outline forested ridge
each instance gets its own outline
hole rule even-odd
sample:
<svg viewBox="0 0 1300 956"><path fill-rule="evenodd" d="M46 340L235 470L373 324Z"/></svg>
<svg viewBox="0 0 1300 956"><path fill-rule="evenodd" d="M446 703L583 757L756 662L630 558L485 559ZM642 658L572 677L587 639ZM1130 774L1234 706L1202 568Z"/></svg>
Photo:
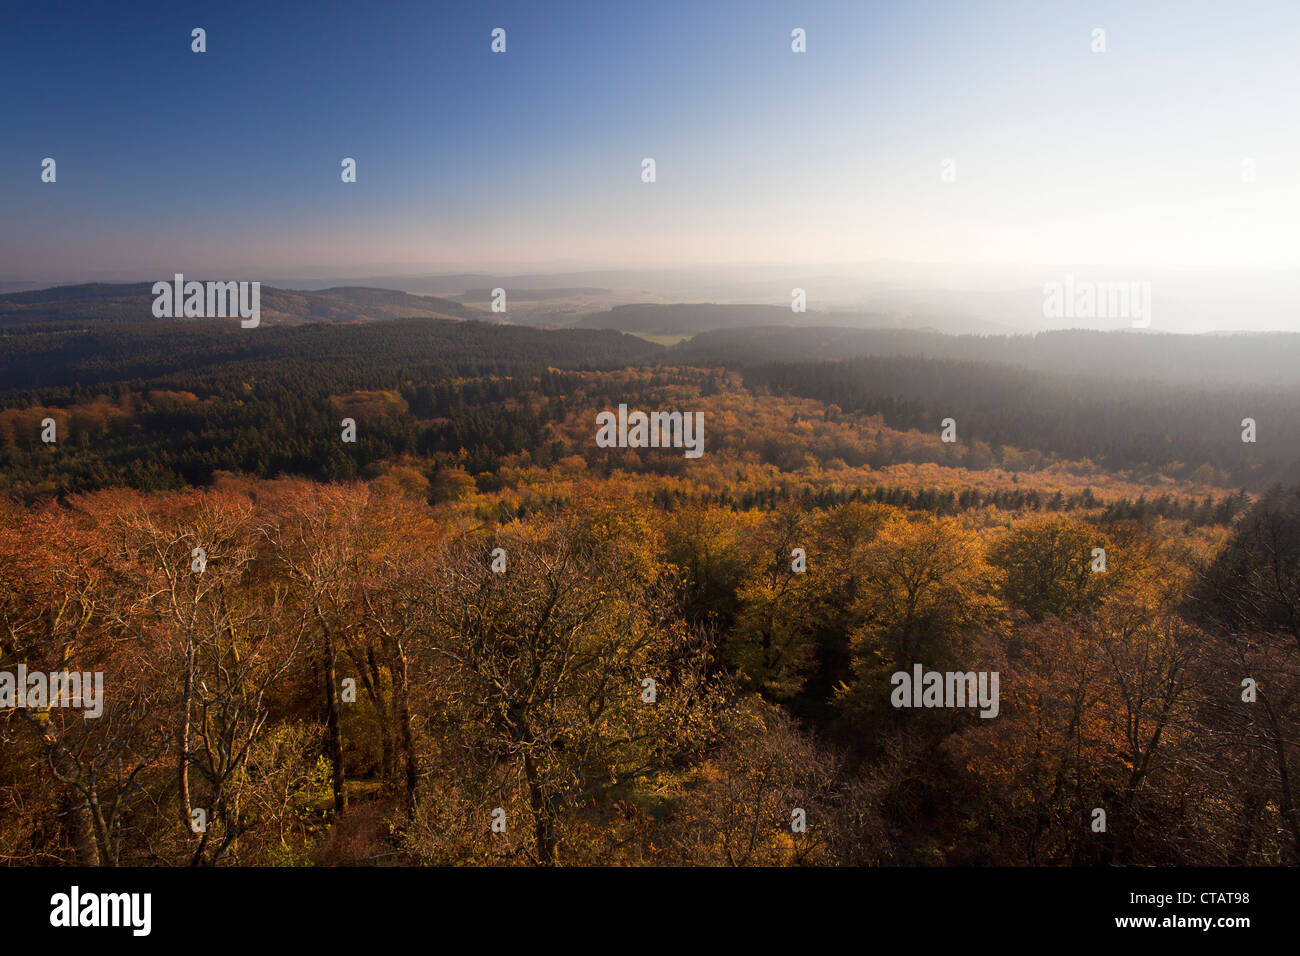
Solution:
<svg viewBox="0 0 1300 956"><path fill-rule="evenodd" d="M561 397L565 381L549 370L612 367L655 356L661 348L614 332L556 332L411 318L379 324L325 324L260 329L252 336L224 321L169 321L137 327L105 325L77 331L26 330L0 335L0 369L9 388L0 400L0 465L9 484L26 479L47 490L84 490L116 484L124 476L132 487L157 488L209 483L216 470L231 470L271 477L284 473L327 479L353 477L368 463L403 453L465 448L482 471L498 456L539 441L538 411L505 407L506 399L527 389ZM356 454L345 455L338 441L339 400L362 391L396 415L374 414ZM51 456L31 430L48 414L65 423L66 442Z"/></svg>
<svg viewBox="0 0 1300 956"><path fill-rule="evenodd" d="M1293 412L1300 403L1300 387L1261 386L1178 386L1130 379L1042 373L1014 366L924 358L874 356L835 362L764 364L746 370L747 385L813 398L849 411L879 414L893 427L925 429L951 416L967 441L995 446L1016 445L1073 458L1089 458L1109 470L1135 469L1187 477L1206 466L1217 471L1217 481L1260 489L1285 478L1298 477L1290 468L1300 457L1300 431ZM1251 444L1242 440L1243 419L1252 418L1264 435Z"/></svg>
<svg viewBox="0 0 1300 956"><path fill-rule="evenodd" d="M358 476L366 467L401 454L427 455L464 449L476 473L495 470L503 456L524 450L549 455L550 425L578 406L567 398L575 380L558 373L637 367L684 369L678 358L696 354L714 389L731 368L751 391L811 398L838 412L876 416L892 430L931 432L947 417L956 420L959 442L944 452L976 471L1001 464L1005 447L1038 454L1042 460L1087 460L1109 472L1260 490L1296 478L1291 466L1300 458L1300 434L1290 413L1300 396L1300 384L1256 382L1233 360L1231 381L1193 382L1187 376L1150 380L1124 365L1108 375L1043 371L1001 361L965 361L910 354L883 354L825 362L750 362L741 356L731 363L680 346L670 349L612 331L550 331L413 317L380 323L321 323L245 331L220 320L165 320L135 324L94 323L78 328L15 327L0 333L0 460L10 489L87 490L111 484L124 468L133 487L158 488L209 483L216 471L233 470L269 477L286 474L330 480ZM339 404L364 393L387 408L371 420L363 442L344 457L336 439ZM59 457L38 446L35 424L47 416L77 421ZM1258 441L1241 441L1243 418L1257 423ZM1010 338L996 354L1024 354L1025 342ZM637 394L591 397L635 401Z"/></svg>

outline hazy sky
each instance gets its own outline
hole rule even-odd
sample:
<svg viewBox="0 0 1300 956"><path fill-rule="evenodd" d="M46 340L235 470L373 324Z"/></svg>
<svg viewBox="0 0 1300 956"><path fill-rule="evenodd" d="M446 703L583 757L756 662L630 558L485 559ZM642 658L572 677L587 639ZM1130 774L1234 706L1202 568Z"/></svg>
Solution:
<svg viewBox="0 0 1300 956"><path fill-rule="evenodd" d="M1300 1L1143 2L802 2L679 0L660 2L224 2L206 4L0 3L0 278L74 278L109 271L149 278L181 271L208 276L325 267L356 274L372 264L401 262L423 271L723 263L899 261L985 267L1098 262L1129 270L1170 266L1291 269L1300 260ZM340 182L341 158L357 159L358 183ZM206 28L208 53L191 53L190 30ZM492 28L507 29L507 53L489 51ZM656 159L658 182L641 183L641 158ZM41 160L57 160L57 184L41 183ZM792 53L790 32L807 30L807 53ZM1091 52L1093 28L1106 30L1106 53ZM955 162L955 182L940 178L945 158Z"/></svg>

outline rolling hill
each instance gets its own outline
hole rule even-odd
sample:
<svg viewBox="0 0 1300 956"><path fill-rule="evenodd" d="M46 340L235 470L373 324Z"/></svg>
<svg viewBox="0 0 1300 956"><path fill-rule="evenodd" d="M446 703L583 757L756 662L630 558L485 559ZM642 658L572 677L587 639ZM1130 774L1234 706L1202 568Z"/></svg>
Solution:
<svg viewBox="0 0 1300 956"><path fill-rule="evenodd" d="M264 285L260 289L261 323L289 325L317 322L384 321L402 318L435 318L500 323L500 316L447 299L414 295L392 290L354 286L336 287L314 292L281 289ZM138 283L88 283L0 295L0 327L35 325L80 325L90 322L157 322L152 312L152 282Z"/></svg>

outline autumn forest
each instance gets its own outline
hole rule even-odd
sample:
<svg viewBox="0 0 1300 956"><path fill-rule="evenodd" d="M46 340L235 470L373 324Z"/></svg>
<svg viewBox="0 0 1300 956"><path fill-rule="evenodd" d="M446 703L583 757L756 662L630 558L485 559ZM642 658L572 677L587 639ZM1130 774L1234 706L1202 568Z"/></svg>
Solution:
<svg viewBox="0 0 1300 956"><path fill-rule="evenodd" d="M443 318L269 326L252 334L218 321L133 323L100 317L6 325L0 338L0 671L103 674L102 715L48 704L0 710L0 861L11 864L128 866L485 865L1276 865L1300 861L1300 493L1291 484L1293 383L1196 380L1192 358L1158 381L1124 366L1132 335L1087 332L1070 350L1118 371L1105 381L1027 370L1024 339L981 340L979 361L944 355L950 337L835 357L774 359L748 330L667 347L614 331L546 331ZM702 413L705 454L693 461L676 448L599 447L594 416L618 406ZM998 676L995 714L969 706L917 706L894 688L915 670ZM1240 418L1259 418L1259 443L1242 442Z"/></svg>

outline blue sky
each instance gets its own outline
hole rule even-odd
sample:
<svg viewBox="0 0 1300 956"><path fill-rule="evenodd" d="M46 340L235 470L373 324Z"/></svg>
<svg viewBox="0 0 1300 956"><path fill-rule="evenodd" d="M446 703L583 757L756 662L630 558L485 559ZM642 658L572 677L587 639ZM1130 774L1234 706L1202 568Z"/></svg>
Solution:
<svg viewBox="0 0 1300 956"><path fill-rule="evenodd" d="M824 2L620 2L422 3L0 4L0 108L0 278L46 278L322 268L358 275L386 263L421 271L778 262L837 263L881 260L999 266L1060 263L1284 269L1300 266L1300 3L1293 2ZM340 183L340 159L357 159L358 183ZM208 53L190 52L191 28L206 28ZM58 183L40 183L40 162L56 158ZM791 53L790 30L806 29L808 53ZM492 28L507 29L506 54L489 51ZM658 183L640 182L641 159L657 161ZM1107 52L1091 53L1091 30L1105 28ZM955 182L940 180L943 160L955 162Z"/></svg>

